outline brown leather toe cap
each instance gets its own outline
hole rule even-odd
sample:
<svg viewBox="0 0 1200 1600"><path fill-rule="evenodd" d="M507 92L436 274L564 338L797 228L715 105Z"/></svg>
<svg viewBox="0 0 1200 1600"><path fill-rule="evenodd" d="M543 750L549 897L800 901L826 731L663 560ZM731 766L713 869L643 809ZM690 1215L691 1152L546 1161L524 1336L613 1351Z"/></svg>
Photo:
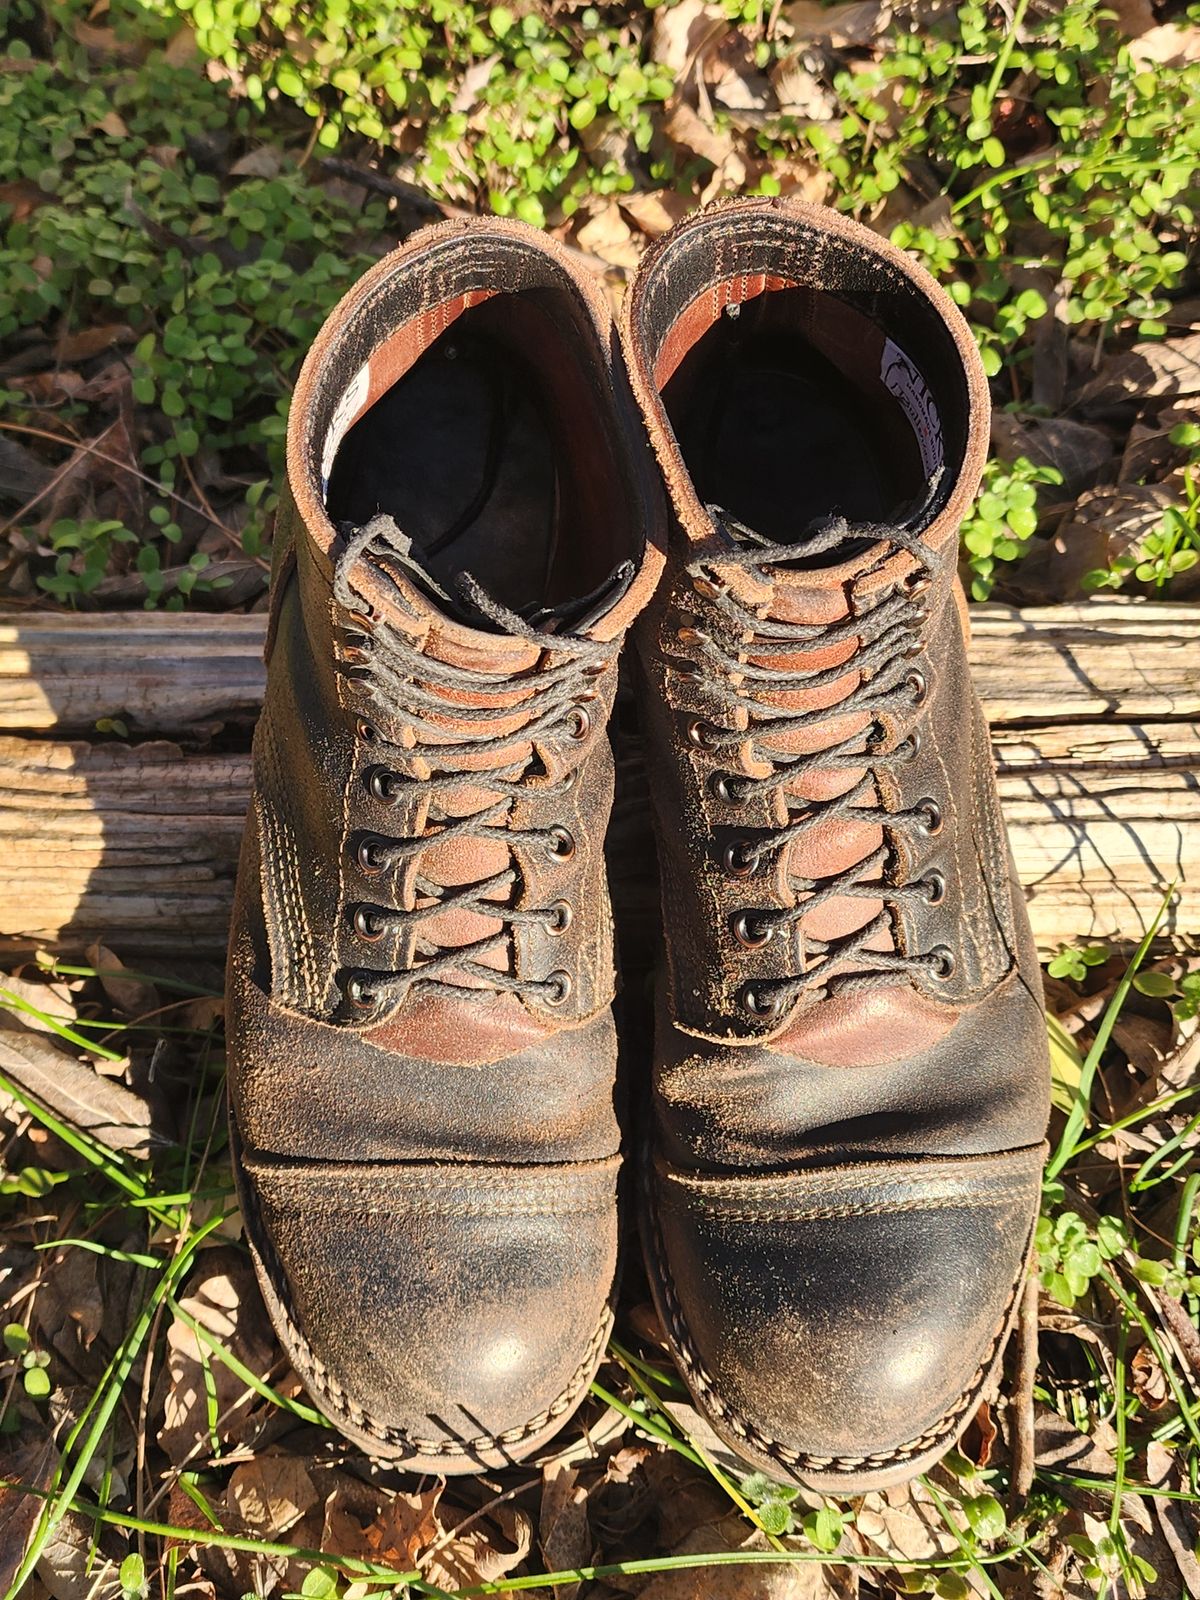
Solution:
<svg viewBox="0 0 1200 1600"><path fill-rule="evenodd" d="M585 1391L603 1349L616 1264L616 1159L567 1166L527 1168L412 1164L308 1163L248 1153L243 1160L243 1201L264 1293L282 1342L321 1410L372 1453L427 1470L467 1472L521 1458L567 1420Z"/></svg>
<svg viewBox="0 0 1200 1600"><path fill-rule="evenodd" d="M1003 1346L1036 1212L1044 1150L1040 1148L991 1156L804 1169L773 1176L701 1176L658 1167L650 1264L676 1355L699 1404L731 1446L756 1466L833 1492L855 1492L911 1477L951 1446L967 1423Z"/></svg>

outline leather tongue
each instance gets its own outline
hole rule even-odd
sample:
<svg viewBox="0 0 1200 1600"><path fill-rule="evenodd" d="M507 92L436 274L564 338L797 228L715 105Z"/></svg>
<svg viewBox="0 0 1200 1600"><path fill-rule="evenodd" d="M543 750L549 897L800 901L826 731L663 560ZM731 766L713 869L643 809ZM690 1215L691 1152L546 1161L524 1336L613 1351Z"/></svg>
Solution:
<svg viewBox="0 0 1200 1600"><path fill-rule="evenodd" d="M441 586L430 574L412 540L388 513L380 513L361 529L346 523L338 531L347 542L360 532L370 531L371 560L395 579L416 590L447 617L479 632L501 634L511 631L511 619L538 633L583 635L600 620L625 596L637 572L633 561L621 561L605 579L590 592L549 607L526 607L514 613L499 603L471 574L463 572L451 591Z"/></svg>

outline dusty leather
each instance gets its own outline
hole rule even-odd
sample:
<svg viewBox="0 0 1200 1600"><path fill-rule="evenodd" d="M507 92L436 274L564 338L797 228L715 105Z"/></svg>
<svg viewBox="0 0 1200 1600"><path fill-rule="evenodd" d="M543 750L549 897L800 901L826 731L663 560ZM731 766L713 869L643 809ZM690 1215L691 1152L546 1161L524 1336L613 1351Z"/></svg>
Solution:
<svg viewBox="0 0 1200 1600"><path fill-rule="evenodd" d="M229 961L229 1089L236 1176L263 1291L284 1346L323 1412L367 1451L423 1470L470 1471L520 1458L563 1424L583 1395L604 1349L615 1279L620 1136L614 1100L613 949L602 849L614 778L606 727L622 638L662 571L660 497L623 378L613 376L614 338L603 297L550 241L520 225L481 221L429 230L377 265L334 311L305 363L289 419L288 474L276 541L267 695L254 746L254 790L240 868ZM579 569L626 561L628 581L577 641L563 628L557 652L535 635L465 622L393 556L406 547L396 532L334 528L323 503L336 441L468 306L530 287L555 293L554 329L580 368L593 410L580 442L611 466L610 551L580 552ZM438 833L495 805L497 772L509 781L492 824L438 841ZM441 745L452 747L457 780L431 787ZM480 880L482 910L460 900ZM437 959L436 979L421 980L421 964Z"/></svg>
<svg viewBox="0 0 1200 1600"><path fill-rule="evenodd" d="M986 727L967 671L962 600L953 571L958 526L975 490L986 446L989 403L980 361L961 316L921 269L862 227L820 208L747 200L698 214L651 247L625 305L623 331L630 374L677 514L662 586L636 628L649 780L659 839L665 959L658 986L651 1152L646 1162L643 1231L651 1279L673 1350L697 1402L719 1433L754 1466L836 1493L895 1483L920 1471L958 1439L993 1376L1013 1317L1037 1208L1048 1102L1048 1062L1039 970L1000 815ZM943 451L908 548L891 548L881 528L808 567L737 562L729 522L701 502L662 393L708 328L788 286L815 291L810 334L846 365L896 339L930 367ZM851 698L871 680L855 666L880 601L915 632L883 711ZM761 668L750 698L781 716L811 713L804 725L756 735L712 654L711 640L728 637L742 625L741 668ZM777 850L759 846L813 803L833 801L861 782L860 814L824 820ZM801 777L741 798L728 779L761 780L774 770L769 756L814 755ZM870 926L865 948L820 974L820 953ZM753 913L785 918L769 938L748 949L731 929L762 930ZM719 743L735 713L746 735ZM841 764L815 756L841 740ZM924 594L915 578L928 564L935 573ZM772 687L772 670L791 674L787 689ZM856 989L854 974L882 970ZM873 766L872 748L895 756Z"/></svg>

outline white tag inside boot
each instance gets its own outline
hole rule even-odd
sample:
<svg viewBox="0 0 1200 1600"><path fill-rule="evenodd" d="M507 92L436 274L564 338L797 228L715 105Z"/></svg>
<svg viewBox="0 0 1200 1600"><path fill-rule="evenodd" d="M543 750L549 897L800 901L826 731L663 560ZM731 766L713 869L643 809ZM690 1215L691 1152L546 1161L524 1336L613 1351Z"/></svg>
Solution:
<svg viewBox="0 0 1200 1600"><path fill-rule="evenodd" d="M363 365L342 394L334 411L324 443L321 471L323 497L327 495L330 478L337 451L349 427L365 404L368 397L370 386L370 362Z"/></svg>
<svg viewBox="0 0 1200 1600"><path fill-rule="evenodd" d="M927 478L932 479L944 464L944 446L940 415L927 384L909 357L889 338L884 345L880 373L881 380L903 409L916 437L923 468Z"/></svg>

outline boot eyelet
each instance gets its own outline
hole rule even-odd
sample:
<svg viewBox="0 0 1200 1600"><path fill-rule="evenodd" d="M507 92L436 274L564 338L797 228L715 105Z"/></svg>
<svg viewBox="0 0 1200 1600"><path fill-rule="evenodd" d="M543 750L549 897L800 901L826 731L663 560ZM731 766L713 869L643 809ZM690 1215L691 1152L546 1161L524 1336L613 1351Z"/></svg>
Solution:
<svg viewBox="0 0 1200 1600"><path fill-rule="evenodd" d="M576 785L578 778L578 769L573 767L566 771L556 786L557 792L564 794L571 792Z"/></svg>
<svg viewBox="0 0 1200 1600"><path fill-rule="evenodd" d="M559 970L550 974L545 981L548 987L547 991L543 997L544 1005L555 1007L564 1004L571 994L573 986L570 974L564 970Z"/></svg>
<svg viewBox="0 0 1200 1600"><path fill-rule="evenodd" d="M920 728L914 728L901 744L897 748L896 753L903 762L909 763L915 760L921 751L923 739Z"/></svg>
<svg viewBox="0 0 1200 1600"><path fill-rule="evenodd" d="M364 785L373 798L387 804L395 804L398 798L395 787L396 774L386 768L377 766L367 769L363 776Z"/></svg>
<svg viewBox="0 0 1200 1600"><path fill-rule="evenodd" d="M582 741L586 739L591 729L591 716L584 705L575 705L568 714L567 724L568 734L570 738L576 741Z"/></svg>
<svg viewBox="0 0 1200 1600"><path fill-rule="evenodd" d="M687 732L689 741L694 747L704 750L710 750L712 746L710 736L712 731L707 723L703 719L695 718L689 722Z"/></svg>
<svg viewBox="0 0 1200 1600"><path fill-rule="evenodd" d="M748 950L762 949L773 937L774 929L767 924L762 914L754 911L744 910L735 914L731 919L731 930L738 943Z"/></svg>
<svg viewBox="0 0 1200 1600"><path fill-rule="evenodd" d="M698 681L701 676L699 666L694 662L680 659L673 661L669 664L671 669L680 680L688 682Z"/></svg>
<svg viewBox="0 0 1200 1600"><path fill-rule="evenodd" d="M573 907L564 900L558 900L547 908L548 914L545 924L545 930L550 936L558 937L565 933L573 921Z"/></svg>
<svg viewBox="0 0 1200 1600"><path fill-rule="evenodd" d="M755 1018L770 1018L778 1016L783 1010L783 1000L776 994L764 993L753 985L746 985L741 992L740 1001L743 1008Z"/></svg>
<svg viewBox="0 0 1200 1600"><path fill-rule="evenodd" d="M931 968L932 976L939 981L946 981L954 974L956 967L956 959L952 950L944 945L939 945L929 952L930 957L933 964Z"/></svg>
<svg viewBox="0 0 1200 1600"><path fill-rule="evenodd" d="M364 719L359 718L356 727L357 736L361 742L369 744L377 742L379 738L378 732L373 725Z"/></svg>
<svg viewBox="0 0 1200 1600"><path fill-rule="evenodd" d="M363 903L355 908L351 921L352 928L356 936L364 942L373 943L381 939L387 931L387 925L376 913L374 908Z"/></svg>
<svg viewBox="0 0 1200 1600"><path fill-rule="evenodd" d="M752 875L756 869L759 859L752 846L746 840L736 840L727 845L723 853L723 867L728 874L735 877L747 877Z"/></svg>
<svg viewBox="0 0 1200 1600"><path fill-rule="evenodd" d="M902 653L905 659L914 659L921 655L925 648L923 639L919 635L913 637L904 649Z"/></svg>
<svg viewBox="0 0 1200 1600"><path fill-rule="evenodd" d="M608 669L611 663L607 661L591 663L584 670L584 676L593 679L601 677Z"/></svg>
<svg viewBox="0 0 1200 1600"><path fill-rule="evenodd" d="M345 998L353 1008L364 1013L374 1012L379 1006L379 995L367 987L361 975L355 973L347 981L344 988Z"/></svg>
<svg viewBox="0 0 1200 1600"><path fill-rule="evenodd" d="M919 668L912 668L905 675L905 681L912 689L913 703L918 706L923 705L928 697L928 681L923 670Z"/></svg>
<svg viewBox="0 0 1200 1600"><path fill-rule="evenodd" d="M914 574L911 581L906 585L906 592L909 598L916 598L928 592L932 586L932 577L928 572L919 574Z"/></svg>
<svg viewBox="0 0 1200 1600"><path fill-rule="evenodd" d="M558 824L548 830L548 849L552 859L561 862L566 862L572 858L576 850L576 841L573 834L567 829Z"/></svg>
<svg viewBox="0 0 1200 1600"><path fill-rule="evenodd" d="M942 904L946 896L946 881L944 875L935 869L929 872L921 881L920 886L927 904L931 906L936 906Z"/></svg>
<svg viewBox="0 0 1200 1600"><path fill-rule="evenodd" d="M367 876L377 876L383 871L386 864L378 855L378 847L381 841L375 836L367 835L359 839L355 852L355 859L360 870Z"/></svg>
<svg viewBox="0 0 1200 1600"><path fill-rule="evenodd" d="M932 797L927 797L918 804L917 811L921 814L922 820L920 825L924 833L931 836L938 834L941 830L943 823L941 808Z"/></svg>
<svg viewBox="0 0 1200 1600"><path fill-rule="evenodd" d="M739 780L731 775L717 773L710 777L708 786L712 794L726 804L739 805L743 803L744 799Z"/></svg>

